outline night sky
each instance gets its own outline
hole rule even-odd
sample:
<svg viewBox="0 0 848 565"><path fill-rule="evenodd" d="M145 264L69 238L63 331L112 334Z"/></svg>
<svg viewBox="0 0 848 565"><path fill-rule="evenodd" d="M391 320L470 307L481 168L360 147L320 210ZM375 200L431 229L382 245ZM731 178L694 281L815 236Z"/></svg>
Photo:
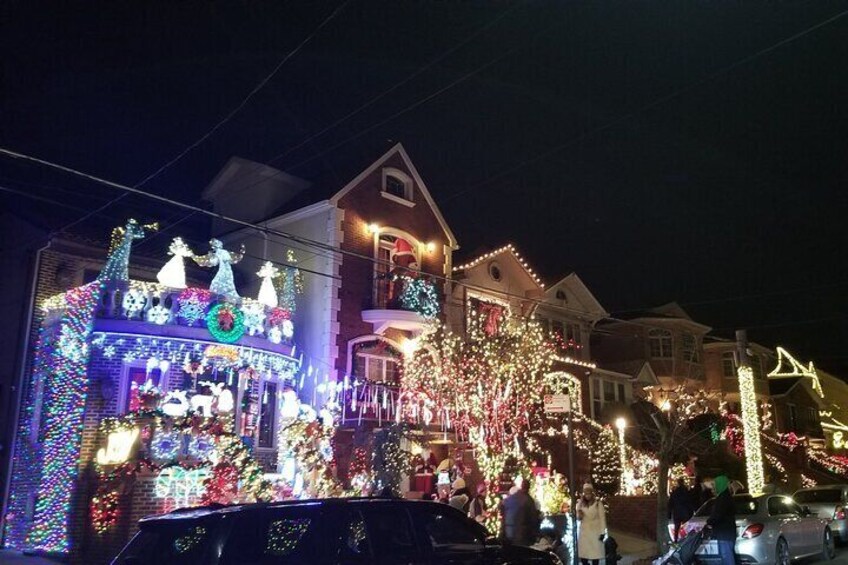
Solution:
<svg viewBox="0 0 848 565"><path fill-rule="evenodd" d="M618 315L675 300L719 335L747 326L751 338L768 346L782 344L802 358L848 377L848 273L845 269L848 157L848 13L787 43L778 44L848 10L848 2L813 0L805 2L382 2L350 0L233 119L178 163L145 185L149 190L193 203L231 154L267 163L302 177L343 184L395 142L403 142L460 241L460 258L512 241L550 283L575 270L609 312ZM135 185L204 134L342 2L110 2L63 4L11 1L0 7L0 47L3 53L0 92L0 145ZM25 214L48 211L58 226L117 196L116 192L0 158L0 186L72 204L62 209L6 193L2 203ZM105 233L129 211L171 224L186 213L128 197L85 223ZM322 135L314 135L435 60L435 64Z"/></svg>

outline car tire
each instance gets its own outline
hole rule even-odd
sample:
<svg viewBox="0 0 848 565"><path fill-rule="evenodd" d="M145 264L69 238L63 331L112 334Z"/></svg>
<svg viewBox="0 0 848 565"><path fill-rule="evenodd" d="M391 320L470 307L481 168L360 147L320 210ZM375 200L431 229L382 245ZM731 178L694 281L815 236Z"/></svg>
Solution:
<svg viewBox="0 0 848 565"><path fill-rule="evenodd" d="M775 554L775 565L791 565L791 558L789 552L789 548L787 543L784 538L779 538L777 544Z"/></svg>
<svg viewBox="0 0 848 565"><path fill-rule="evenodd" d="M822 551L820 557L823 560L832 560L835 556L835 550L834 539L830 528L826 527L824 531L822 547Z"/></svg>

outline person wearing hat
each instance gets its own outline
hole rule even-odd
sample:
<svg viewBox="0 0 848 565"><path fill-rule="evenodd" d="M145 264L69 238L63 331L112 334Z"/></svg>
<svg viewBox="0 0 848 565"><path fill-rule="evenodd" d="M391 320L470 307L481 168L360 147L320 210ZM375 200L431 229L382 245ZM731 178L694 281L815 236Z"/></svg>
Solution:
<svg viewBox="0 0 848 565"><path fill-rule="evenodd" d="M711 535L717 542L721 565L735 565L736 561L734 551L737 534L736 529L734 505L729 487L730 481L726 475L718 475L714 481L716 496L707 524Z"/></svg>
<svg viewBox="0 0 848 565"><path fill-rule="evenodd" d="M600 559L607 557L603 541L606 534L606 526L605 511L602 503L596 498L594 488L591 484L587 483L583 487L583 493L577 504L577 517L580 522L577 552L582 565L598 565Z"/></svg>
<svg viewBox="0 0 848 565"><path fill-rule="evenodd" d="M469 492L467 488L464 479L458 477L453 483L450 497L448 503L451 506L461 511L466 512L468 503L470 499Z"/></svg>

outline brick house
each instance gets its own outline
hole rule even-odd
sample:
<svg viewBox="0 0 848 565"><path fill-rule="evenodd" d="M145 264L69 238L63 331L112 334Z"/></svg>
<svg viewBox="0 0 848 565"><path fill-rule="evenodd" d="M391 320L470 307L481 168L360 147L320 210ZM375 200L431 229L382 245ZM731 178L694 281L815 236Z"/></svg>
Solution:
<svg viewBox="0 0 848 565"><path fill-rule="evenodd" d="M592 346L595 358L606 367L621 368L622 372L638 375L633 383L638 387L649 386L649 381L656 379L655 385L667 390L683 384L701 389L705 383L704 356L703 341L710 328L691 319L687 313L676 303L671 303L646 311L630 313L619 320L606 321L598 324L598 331L592 337ZM644 371L644 364L649 365L650 371Z"/></svg>
<svg viewBox="0 0 848 565"><path fill-rule="evenodd" d="M222 237L231 246L245 244L249 256L236 269L249 278L265 259L286 264L288 251L292 249L304 274L305 289L294 321L303 329L295 341L305 354L304 364L311 366L316 383L338 381L353 384L346 394L335 448L340 474L345 476L352 448L363 441L363 434L395 419L404 347L423 330L430 317L444 320L445 280L451 276L453 253L459 246L426 184L401 144L397 144L368 166L352 175L347 184L323 183L312 184L289 178L285 197L276 202L276 209L266 216L266 209L244 211L245 217L259 220L270 229L291 235L294 239L259 235L248 230L235 231ZM229 200L229 193L250 182L224 168L205 193L217 209ZM297 244L297 237L325 243L326 252Z"/></svg>

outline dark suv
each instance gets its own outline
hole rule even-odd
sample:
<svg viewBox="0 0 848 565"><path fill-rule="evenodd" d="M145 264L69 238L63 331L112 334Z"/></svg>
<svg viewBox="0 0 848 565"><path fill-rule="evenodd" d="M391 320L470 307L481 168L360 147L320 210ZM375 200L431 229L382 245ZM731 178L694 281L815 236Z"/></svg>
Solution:
<svg viewBox="0 0 848 565"><path fill-rule="evenodd" d="M559 561L554 555L522 547L501 545L493 540L485 529L459 511L444 504L396 499L351 498L296 501L191 509L143 519L140 523L140 530L114 561L112 565L177 565L193 564L202 565L363 564L408 565L463 564L536 564L559 565Z"/></svg>

